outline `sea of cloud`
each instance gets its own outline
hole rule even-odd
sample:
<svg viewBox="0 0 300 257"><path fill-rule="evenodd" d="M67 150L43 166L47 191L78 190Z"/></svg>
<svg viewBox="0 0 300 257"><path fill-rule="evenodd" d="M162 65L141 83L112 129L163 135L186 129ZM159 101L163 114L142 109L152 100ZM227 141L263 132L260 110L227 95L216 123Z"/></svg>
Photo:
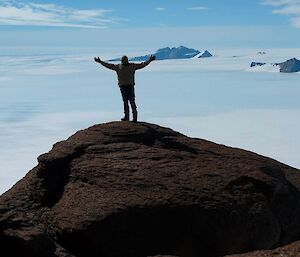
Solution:
<svg viewBox="0 0 300 257"><path fill-rule="evenodd" d="M252 61L269 63L282 62L290 58L300 57L300 49L209 49L216 57L203 59L157 61L136 74L136 93L140 119L172 128L189 136L202 138L226 145L247 149L271 157L300 169L300 141L297 135L300 130L300 86L300 74L282 74L278 72L249 68ZM0 57L0 193L7 190L37 164L37 156L50 150L54 143L67 138L78 130L100 123L118 120L122 115L122 104L115 73L105 69L93 62L93 57L99 55L104 59L121 56L121 50L89 49L11 49ZM144 54L140 51L130 49L126 51L132 56Z"/></svg>

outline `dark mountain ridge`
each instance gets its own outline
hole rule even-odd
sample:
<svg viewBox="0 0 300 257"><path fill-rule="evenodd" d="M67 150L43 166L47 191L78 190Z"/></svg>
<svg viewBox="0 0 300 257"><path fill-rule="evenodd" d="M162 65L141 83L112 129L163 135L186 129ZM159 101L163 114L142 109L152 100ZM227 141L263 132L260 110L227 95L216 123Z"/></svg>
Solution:
<svg viewBox="0 0 300 257"><path fill-rule="evenodd" d="M135 61L137 62L144 61L148 60L151 55L154 55L156 58L156 60L160 60L181 59L189 59L195 57L199 54L199 58L208 57L212 57L212 53L211 55L207 50L200 52L201 51L190 48L188 48L184 46L179 46L181 47L171 47L173 48L167 47L159 49L154 53L136 57L129 58L130 61ZM109 61L120 61L120 58L110 59Z"/></svg>

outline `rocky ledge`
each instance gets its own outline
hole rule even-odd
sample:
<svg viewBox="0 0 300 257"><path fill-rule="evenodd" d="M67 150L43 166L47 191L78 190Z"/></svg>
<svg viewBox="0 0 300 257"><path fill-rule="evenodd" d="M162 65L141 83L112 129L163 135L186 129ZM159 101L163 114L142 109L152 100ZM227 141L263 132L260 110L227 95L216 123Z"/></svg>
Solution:
<svg viewBox="0 0 300 257"><path fill-rule="evenodd" d="M267 250L285 246L279 250L267 251L267 255L255 255L255 252L239 256L277 256L275 251L298 251L297 243L286 245L300 239L300 174L298 170L268 158L244 150L228 147L203 140L190 138L170 129L147 123L114 122L95 126L78 132L67 140L56 144L50 152L39 157L39 164L11 189L0 197L0 240L2 257L134 257L145 257L149 256L212 257L244 253L257 250Z"/></svg>

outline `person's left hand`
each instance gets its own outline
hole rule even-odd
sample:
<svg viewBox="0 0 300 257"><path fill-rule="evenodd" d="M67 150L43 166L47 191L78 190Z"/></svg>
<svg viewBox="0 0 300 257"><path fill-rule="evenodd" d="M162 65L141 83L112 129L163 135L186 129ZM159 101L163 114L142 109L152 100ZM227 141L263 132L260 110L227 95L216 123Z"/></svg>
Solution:
<svg viewBox="0 0 300 257"><path fill-rule="evenodd" d="M149 61L153 61L157 58L153 55L151 55L149 59L151 60Z"/></svg>
<svg viewBox="0 0 300 257"><path fill-rule="evenodd" d="M99 57L96 58L95 56L94 61L100 63L101 61Z"/></svg>

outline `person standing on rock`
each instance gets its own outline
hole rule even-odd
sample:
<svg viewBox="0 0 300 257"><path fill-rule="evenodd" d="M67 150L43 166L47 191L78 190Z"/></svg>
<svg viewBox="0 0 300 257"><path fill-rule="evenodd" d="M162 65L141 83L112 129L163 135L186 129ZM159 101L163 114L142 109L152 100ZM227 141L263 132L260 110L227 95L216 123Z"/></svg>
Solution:
<svg viewBox="0 0 300 257"><path fill-rule="evenodd" d="M93 59L98 63L109 69L113 70L117 72L118 79L118 83L122 96L124 104L124 112L125 116L120 120L125 121L129 121L129 101L131 106L133 117L133 122L137 122L137 107L135 101L135 94L134 90L135 80L135 71L143 68L150 64L154 59L155 61L155 56L151 55L148 61L140 63L130 63L127 56L123 56L121 59L121 64L113 64L102 61L99 57Z"/></svg>

